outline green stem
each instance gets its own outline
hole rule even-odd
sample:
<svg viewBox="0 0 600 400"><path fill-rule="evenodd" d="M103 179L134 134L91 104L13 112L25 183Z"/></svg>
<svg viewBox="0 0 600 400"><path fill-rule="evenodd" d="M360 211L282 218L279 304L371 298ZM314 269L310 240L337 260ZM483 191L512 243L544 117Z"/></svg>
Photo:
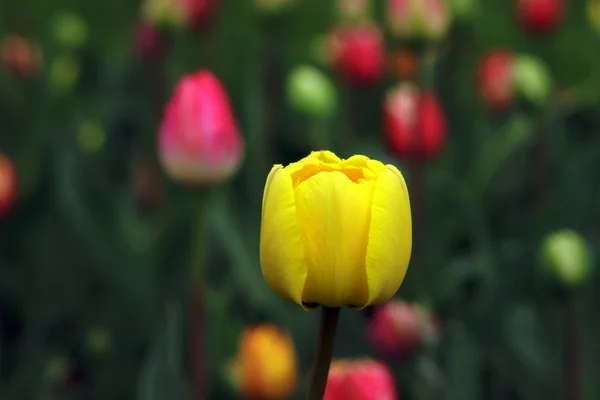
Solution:
<svg viewBox="0 0 600 400"><path fill-rule="evenodd" d="M322 307L321 322L319 337L314 363L309 385L308 400L322 400L324 396L330 366L333 353L334 344L340 309L336 308Z"/></svg>
<svg viewBox="0 0 600 400"><path fill-rule="evenodd" d="M191 388L191 400L199 400L207 398L206 394L208 389L205 386L205 373L206 375L204 346L205 340L204 336L205 318L204 290L205 274L205 203L201 197L198 205L197 218L193 227L192 248L193 254L191 270L191 290L189 304L189 328L190 363L191 379L192 383Z"/></svg>
<svg viewBox="0 0 600 400"><path fill-rule="evenodd" d="M571 297L568 302L565 312L564 321L564 362L563 366L564 370L565 400L576 400L580 399L581 385L580 362L580 348L577 312L574 299Z"/></svg>

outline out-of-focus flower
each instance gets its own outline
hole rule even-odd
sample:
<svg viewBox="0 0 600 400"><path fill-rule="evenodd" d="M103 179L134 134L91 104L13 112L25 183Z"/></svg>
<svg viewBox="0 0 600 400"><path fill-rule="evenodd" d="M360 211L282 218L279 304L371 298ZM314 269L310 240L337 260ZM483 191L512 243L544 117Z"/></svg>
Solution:
<svg viewBox="0 0 600 400"><path fill-rule="evenodd" d="M134 37L134 49L140 58L146 61L150 61L160 59L164 54L166 45L159 29L152 25L145 22L140 22L135 26Z"/></svg>
<svg viewBox="0 0 600 400"><path fill-rule="evenodd" d="M178 0L183 12L183 19L187 26L193 28L200 28L206 25L214 16L219 7L221 0Z"/></svg>
<svg viewBox="0 0 600 400"><path fill-rule="evenodd" d="M5 216L14 208L18 194L18 187L17 170L11 159L8 156L0 154L0 216Z"/></svg>
<svg viewBox="0 0 600 400"><path fill-rule="evenodd" d="M81 47L87 42L88 34L88 26L86 20L76 14L69 12L65 12L59 14L54 17L53 24L54 37L58 42L64 46L74 48Z"/></svg>
<svg viewBox="0 0 600 400"><path fill-rule="evenodd" d="M373 347L383 354L390 358L403 359L422 349L425 345L433 343L438 339L439 335L437 322L427 309L418 304L411 304L403 301L393 300L381 306L377 307L369 320L367 335Z"/></svg>
<svg viewBox="0 0 600 400"><path fill-rule="evenodd" d="M95 355L103 355L111 349L112 345L112 337L109 331L104 328L100 327L94 327L89 329L86 336L86 347L89 352Z"/></svg>
<svg viewBox="0 0 600 400"><path fill-rule="evenodd" d="M303 65L293 69L287 79L287 95L288 101L291 107L310 116L321 118L329 117L335 110L337 106L337 95L336 88L327 76L317 69L311 66Z"/></svg>
<svg viewBox="0 0 600 400"><path fill-rule="evenodd" d="M566 285L574 287L584 283L591 274L593 266L593 255L588 245L583 237L575 231L571 230L561 230L548 235L544 240L541 247L541 260L545 271Z"/></svg>
<svg viewBox="0 0 600 400"><path fill-rule="evenodd" d="M263 275L273 291L280 296L301 305L308 310L320 305L331 307L349 306L360 310L368 305L382 304L392 297L403 281L409 262L412 244L412 224L408 192L403 176L397 168L358 154L345 160L328 151L319 151L287 166L275 165L268 176L264 191L260 245L260 258Z"/></svg>
<svg viewBox="0 0 600 400"><path fill-rule="evenodd" d="M42 59L40 49L34 46L21 36L12 34L5 37L2 42L1 51L2 65L8 70L22 77L27 78L37 75L42 65Z"/></svg>
<svg viewBox="0 0 600 400"><path fill-rule="evenodd" d="M418 60L414 52L408 49L400 49L392 54L391 67L392 69L398 77L398 78L408 80L412 79L415 75L417 70L418 64Z"/></svg>
<svg viewBox="0 0 600 400"><path fill-rule="evenodd" d="M587 15L591 25L599 34L600 32L600 0L588 0L586 6Z"/></svg>
<svg viewBox="0 0 600 400"><path fill-rule="evenodd" d="M349 83L360 86L371 85L380 79L385 71L385 47L382 33L376 25L371 24L353 27L339 28L331 32L330 43L330 55L332 64L338 71Z"/></svg>
<svg viewBox="0 0 600 400"><path fill-rule="evenodd" d="M383 104L384 130L387 141L394 152L400 157L414 159L429 159L436 156L442 148L446 139L446 124L443 110L434 93L428 90L421 91L411 83L401 83L387 93Z"/></svg>
<svg viewBox="0 0 600 400"><path fill-rule="evenodd" d="M515 95L515 57L513 53L507 50L501 49L496 49L489 52L483 57L478 66L477 77L480 94L490 109L497 111L502 111L506 109L513 103Z"/></svg>
<svg viewBox="0 0 600 400"><path fill-rule="evenodd" d="M246 398L270 400L277 400L287 398L293 393L297 382L297 362L295 349L291 336L286 332L271 324L265 324L245 329L238 355L233 365L233 371L234 377L233 382Z"/></svg>
<svg viewBox="0 0 600 400"><path fill-rule="evenodd" d="M403 39L413 39L438 40L442 38L446 33L450 25L450 14L445 0L387 0L386 13L386 18L390 32L393 36Z"/></svg>
<svg viewBox="0 0 600 400"><path fill-rule="evenodd" d="M143 209L150 209L156 207L161 203L163 196L163 190L159 174L156 168L152 165L148 163L140 163L142 162L133 164L132 176L133 182L133 188L137 202Z"/></svg>
<svg viewBox="0 0 600 400"><path fill-rule="evenodd" d="M201 70L195 73L181 77L171 98L166 106L159 133L158 146L159 158L166 173L173 179L187 184L198 185L217 183L231 177L239 168L243 154L243 146L238 127L225 88L214 74L207 70Z"/></svg>
<svg viewBox="0 0 600 400"><path fill-rule="evenodd" d="M562 21L564 16L564 9L563 0L517 0L517 11L518 17L523 24L530 32L538 34L544 34L553 32Z"/></svg>
<svg viewBox="0 0 600 400"><path fill-rule="evenodd" d="M106 141L106 133L103 127L99 123L92 121L87 121L82 123L79 130L77 139L80 147L84 152L90 153L94 153L102 149Z"/></svg>
<svg viewBox="0 0 600 400"><path fill-rule="evenodd" d="M181 27L184 23L184 15L179 0L145 0L142 4L141 17L142 21L154 26L161 27Z"/></svg>
<svg viewBox="0 0 600 400"><path fill-rule="evenodd" d="M59 93L65 93L72 89L79 81L81 65L78 59L69 55L61 55L52 60L50 67L49 82L52 88Z"/></svg>
<svg viewBox="0 0 600 400"><path fill-rule="evenodd" d="M297 1L295 0L254 0L257 7L262 11L268 13L275 13L280 12L286 9L292 5Z"/></svg>
<svg viewBox="0 0 600 400"><path fill-rule="evenodd" d="M371 18L372 0L336 0L336 9L339 19L345 24L361 24L367 21Z"/></svg>
<svg viewBox="0 0 600 400"><path fill-rule="evenodd" d="M553 83L549 72L546 66L542 60L536 57L529 55L518 55L515 61L515 83L517 91L523 98L536 105L542 105L546 102L550 95Z"/></svg>
<svg viewBox="0 0 600 400"><path fill-rule="evenodd" d="M342 361L337 360L332 363L323 400L395 400L399 398L393 376L389 368L382 362L370 359L360 359L356 360Z"/></svg>

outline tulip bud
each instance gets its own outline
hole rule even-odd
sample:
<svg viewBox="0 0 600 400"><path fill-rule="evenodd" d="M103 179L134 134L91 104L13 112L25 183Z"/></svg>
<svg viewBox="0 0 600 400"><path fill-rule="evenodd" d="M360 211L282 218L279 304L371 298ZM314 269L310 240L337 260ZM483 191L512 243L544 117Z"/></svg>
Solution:
<svg viewBox="0 0 600 400"><path fill-rule="evenodd" d="M28 41L20 36L12 34L4 38L1 47L1 57L4 68L24 78L28 78L37 74L41 67L42 62L40 50L36 47L31 45Z"/></svg>
<svg viewBox="0 0 600 400"><path fill-rule="evenodd" d="M541 257L542 265L547 273L555 277L566 285L573 287L577 286L585 282L592 272L593 260L593 255L584 238L576 232L572 230L562 230L553 233L545 238L541 247Z"/></svg>
<svg viewBox="0 0 600 400"><path fill-rule="evenodd" d="M440 335L437 322L425 308L417 304L411 304L401 301L393 300L377 308L369 320L367 335L374 348L386 356L398 359L405 359L426 346L435 343Z"/></svg>
<svg viewBox="0 0 600 400"><path fill-rule="evenodd" d="M111 349L112 345L112 338L110 332L103 328L99 327L95 327L90 329L87 333L86 338L86 349L91 353L95 355L104 355Z"/></svg>
<svg viewBox="0 0 600 400"><path fill-rule="evenodd" d="M550 95L552 84L552 80L545 64L537 57L526 55L519 55L515 61L515 82L518 93L530 102L536 105L543 105L547 100Z"/></svg>
<svg viewBox="0 0 600 400"><path fill-rule="evenodd" d="M158 147L160 160L165 171L171 178L187 184L207 184L220 182L232 176L240 166L243 146L238 127L226 91L215 75L206 70L201 70L193 74L187 75L180 79L171 98L166 106L159 133Z"/></svg>
<svg viewBox="0 0 600 400"><path fill-rule="evenodd" d="M391 149L400 157L424 159L429 159L436 156L444 145L446 136L446 125L444 113L433 91L421 91L415 86L410 83L402 83L388 92L385 98L383 106L384 122L384 131Z"/></svg>
<svg viewBox="0 0 600 400"><path fill-rule="evenodd" d="M134 33L134 50L142 60L149 61L156 60L162 58L166 49L164 48L166 47L162 36L160 30L154 26L140 21L136 26Z"/></svg>
<svg viewBox="0 0 600 400"><path fill-rule="evenodd" d="M277 327L269 324L264 324L251 328L247 328L244 332L235 366L236 379L233 384L239 384L238 389L242 391L246 398L255 398L269 400L275 400L286 398L292 394L296 386L297 378L297 363L296 354L291 336Z"/></svg>
<svg viewBox="0 0 600 400"><path fill-rule="evenodd" d="M297 0L255 0L256 6L262 11L268 13L275 13L280 12L293 4Z"/></svg>
<svg viewBox="0 0 600 400"><path fill-rule="evenodd" d="M202 27L212 19L217 10L221 0L179 0L179 4L182 9L182 12L184 17L184 21L188 27L197 29Z"/></svg>
<svg viewBox="0 0 600 400"><path fill-rule="evenodd" d="M287 79L287 96L290 106L298 111L313 117L324 118L331 116L337 106L337 94L336 89L328 77L317 69L311 66L306 65L304 66L299 66L293 69Z"/></svg>
<svg viewBox="0 0 600 400"><path fill-rule="evenodd" d="M515 88L515 57L511 52L501 49L497 49L486 54L479 64L477 74L480 95L490 108L495 111L502 111L508 108L514 102Z"/></svg>
<svg viewBox="0 0 600 400"><path fill-rule="evenodd" d="M359 359L351 361L334 361L331 366L324 397L323 400L378 400L382 399L391 400L395 400L399 398L393 376L389 368L383 363L375 360L367 359Z"/></svg>
<svg viewBox="0 0 600 400"><path fill-rule="evenodd" d="M386 14L386 18L391 34L397 38L406 39L413 39L438 40L442 38L448 30L450 23L450 17L445 0L387 0Z"/></svg>
<svg viewBox="0 0 600 400"><path fill-rule="evenodd" d="M358 24L369 20L371 16L372 0L336 0L336 9L339 19L343 21L346 24Z"/></svg>
<svg viewBox="0 0 600 400"><path fill-rule="evenodd" d="M7 215L13 208L15 204L18 192L17 170L10 158L4 155L0 155L0 217Z"/></svg>
<svg viewBox="0 0 600 400"><path fill-rule="evenodd" d="M554 31L562 21L564 14L564 9L563 0L517 0L517 11L518 17L523 24L530 32L538 34L545 34Z"/></svg>
<svg viewBox="0 0 600 400"><path fill-rule="evenodd" d="M364 86L371 85L378 81L383 75L385 68L385 48L382 33L376 25L363 25L356 27L340 28L332 32L330 42L330 46L331 58L333 65L344 78L350 83L359 86Z"/></svg>
<svg viewBox="0 0 600 400"><path fill-rule="evenodd" d="M50 68L49 82L53 90L59 93L64 93L70 91L78 83L80 75L80 64L79 60L71 56L63 55L65 56L59 56L52 61Z"/></svg>
<svg viewBox="0 0 600 400"><path fill-rule="evenodd" d="M86 43L88 35L88 29L87 22L79 15L71 13L61 13L54 18L53 25L54 34L56 41L66 47L76 48L82 46Z"/></svg>
<svg viewBox="0 0 600 400"><path fill-rule="evenodd" d="M81 150L87 153L94 153L102 149L106 141L106 134L104 129L98 122L87 121L82 123L79 130L78 138L78 143Z"/></svg>

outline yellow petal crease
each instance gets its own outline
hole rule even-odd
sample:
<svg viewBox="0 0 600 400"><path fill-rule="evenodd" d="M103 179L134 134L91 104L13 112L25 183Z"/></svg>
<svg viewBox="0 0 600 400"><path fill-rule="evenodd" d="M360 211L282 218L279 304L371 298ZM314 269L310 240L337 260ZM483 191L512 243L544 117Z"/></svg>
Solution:
<svg viewBox="0 0 600 400"><path fill-rule="evenodd" d="M399 288L406 274L412 250L412 224L410 202L407 187L403 177L396 167L388 165L378 178L372 199L371 218L366 256L366 271L368 286L368 305L375 305L383 303L390 299Z"/></svg>
<svg viewBox="0 0 600 400"><path fill-rule="evenodd" d="M263 206L260 243L260 260L262 272L268 284L275 293L282 297L302 305L302 293L304 289L307 272L302 233L298 221L294 191L290 175L280 165L276 165L272 169L267 179L263 201Z"/></svg>
<svg viewBox="0 0 600 400"><path fill-rule="evenodd" d="M353 182L343 172L334 171L330 172L320 172L299 184L295 189L298 217L304 241L307 273L303 296L305 303L315 303L330 307L339 307L347 305L362 307L366 304L368 295L365 268L365 260L372 195L375 187L375 181Z"/></svg>

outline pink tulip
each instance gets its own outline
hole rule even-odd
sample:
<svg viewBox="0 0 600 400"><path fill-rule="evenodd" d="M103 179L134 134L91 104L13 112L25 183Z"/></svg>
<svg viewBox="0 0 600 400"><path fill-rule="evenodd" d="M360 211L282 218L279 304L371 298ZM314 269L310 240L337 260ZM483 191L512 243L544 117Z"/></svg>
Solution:
<svg viewBox="0 0 600 400"><path fill-rule="evenodd" d="M175 89L172 97L166 105L159 135L159 155L163 168L170 177L183 183L200 185L220 182L230 177L237 171L242 159L243 146L239 131L226 91L218 79L210 71L202 70L193 74L182 77Z"/></svg>

